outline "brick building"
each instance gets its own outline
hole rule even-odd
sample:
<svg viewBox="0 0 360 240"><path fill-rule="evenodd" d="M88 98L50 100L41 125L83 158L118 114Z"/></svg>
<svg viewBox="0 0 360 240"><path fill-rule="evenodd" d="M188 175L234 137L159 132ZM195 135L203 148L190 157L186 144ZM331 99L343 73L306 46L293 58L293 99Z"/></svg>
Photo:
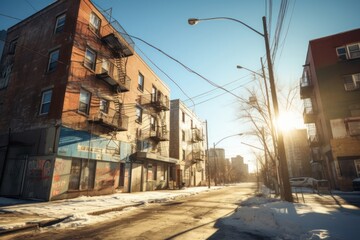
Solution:
<svg viewBox="0 0 360 240"><path fill-rule="evenodd" d="M177 160L169 157L169 100L170 90L138 55L134 50L134 43L117 21L111 20L108 15L97 8L88 0L59 0L8 29L5 47L1 64L2 77L0 81L0 195L49 200L68 198L84 194L95 195L110 193L121 188L124 192L145 191L166 188L173 179Z"/></svg>
<svg viewBox="0 0 360 240"><path fill-rule="evenodd" d="M171 100L170 120L170 157L180 160L177 170L177 176L176 187L183 183L187 186L197 186L206 184L206 162L205 164L206 157L205 155L207 147L206 140L206 125L202 120L197 117L195 113L188 108L185 104L178 99Z"/></svg>
<svg viewBox="0 0 360 240"><path fill-rule="evenodd" d="M300 83L300 93L301 97L304 101L304 121L308 126L309 141L311 149L312 165L312 169L316 178L328 179L332 187L344 190L351 190L351 180L360 176L360 57L360 28L349 31L309 41L309 45L303 73Z"/></svg>

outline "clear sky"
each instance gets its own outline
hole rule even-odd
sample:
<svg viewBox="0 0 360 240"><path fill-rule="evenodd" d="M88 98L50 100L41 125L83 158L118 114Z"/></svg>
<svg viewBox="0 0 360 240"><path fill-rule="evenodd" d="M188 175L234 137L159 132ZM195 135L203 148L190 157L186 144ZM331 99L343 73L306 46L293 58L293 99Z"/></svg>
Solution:
<svg viewBox="0 0 360 240"><path fill-rule="evenodd" d="M94 0L93 2L104 9L112 8L113 16L129 34L140 38L152 44L218 85L224 85L236 95L246 97L245 87L251 88L254 84L252 73L237 69L236 64L257 71L261 68L260 58L265 56L264 38L240 24L232 21L206 21L190 27L187 22L187 18L231 17L242 21L259 31L263 33L262 16L273 19L269 25L271 45L273 43L281 2L287 6L278 43L278 48L274 64L276 83L279 87L289 87L298 85L306 55L309 40L330 35L360 27L360 0L290 0L286 1L254 0L183 0L179 1L159 0ZM224 137L234 134L248 131L248 126L238 120L239 114L239 105L236 97L216 88L201 78L185 69L156 50L135 39L136 51L147 60L143 53L173 79L171 80L153 66L149 64L159 76L171 89L171 99L179 98L195 111L200 118L208 121L209 141L210 147ZM23 19L55 1L52 0L0 0L0 29L6 29L20 21L9 17ZM248 136L229 138L216 145L225 149L227 158L238 155L244 156L246 162L253 161L252 153L254 149L239 142L246 142L260 147L256 141ZM300 119L302 115L302 107L297 107L296 116ZM186 94L182 93L172 80L176 82ZM211 90L215 90L205 95L197 96ZM187 96L193 97L191 102ZM269 11L272 4L271 15Z"/></svg>

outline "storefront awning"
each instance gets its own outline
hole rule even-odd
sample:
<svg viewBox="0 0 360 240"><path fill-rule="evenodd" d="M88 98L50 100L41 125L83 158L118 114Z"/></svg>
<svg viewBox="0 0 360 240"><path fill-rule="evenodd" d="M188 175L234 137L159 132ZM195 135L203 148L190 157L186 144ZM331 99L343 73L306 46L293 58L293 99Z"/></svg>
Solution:
<svg viewBox="0 0 360 240"><path fill-rule="evenodd" d="M148 160L159 161L169 163L177 164L179 163L179 159L177 159L169 157L162 156L154 153L142 152L136 152L130 156L131 159L138 160Z"/></svg>

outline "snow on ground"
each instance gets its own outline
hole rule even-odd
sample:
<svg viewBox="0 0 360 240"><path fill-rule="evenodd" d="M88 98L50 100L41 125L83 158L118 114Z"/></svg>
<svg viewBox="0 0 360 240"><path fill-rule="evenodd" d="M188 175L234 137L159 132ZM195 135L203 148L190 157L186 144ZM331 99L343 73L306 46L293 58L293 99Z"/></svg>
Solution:
<svg viewBox="0 0 360 240"><path fill-rule="evenodd" d="M266 193L264 195L251 197L242 203L233 214L219 220L214 227L221 227L221 225L229 225L243 232L253 233L273 239L356 239L360 234L360 210L354 206L348 205L323 205L315 203L308 204L284 202L274 198L265 197ZM58 224L51 226L51 228L60 228L77 227L102 221L111 219L132 209L133 207L126 208L122 211L115 211L97 216L89 215L88 213L112 207L124 206L141 202L145 204L153 202L159 202L171 200L177 197L190 195L205 191L209 191L208 187L197 187L181 190L133 193L129 194L125 193L120 193L107 196L91 197L81 197L73 199L44 203L17 205L0 208L0 209L20 213L35 213L52 217L58 217L71 216L64 221ZM213 186L210 190L212 190L219 189Z"/></svg>
<svg viewBox="0 0 360 240"><path fill-rule="evenodd" d="M95 196L83 196L76 198L50 202L45 202L29 203L29 201L20 200L5 198L0 198L0 205L12 205L5 207L1 207L0 211L10 212L18 214L33 214L53 218L67 218L60 223L51 226L51 228L57 227L60 228L77 227L95 223L114 218L119 215L134 208L134 204L145 204L156 202L165 202L176 198L183 197L208 191L223 188L221 187L211 187L211 190L207 187L192 187L179 190L157 191L126 193L116 193L111 195ZM91 215L91 213L97 212L111 208L121 208L126 207L121 211L113 211L99 215ZM18 227L25 224L25 222L19 222L17 223L9 224L2 226L0 224L0 229L8 229Z"/></svg>

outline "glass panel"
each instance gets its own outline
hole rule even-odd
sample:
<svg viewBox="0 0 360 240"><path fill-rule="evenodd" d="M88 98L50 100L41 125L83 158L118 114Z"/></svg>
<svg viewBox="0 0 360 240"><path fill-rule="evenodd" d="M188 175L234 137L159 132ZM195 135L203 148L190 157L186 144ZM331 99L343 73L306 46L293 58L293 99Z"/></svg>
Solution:
<svg viewBox="0 0 360 240"><path fill-rule="evenodd" d="M107 100L101 99L100 102L100 111L102 111L104 113L108 113L109 106L109 102Z"/></svg>
<svg viewBox="0 0 360 240"><path fill-rule="evenodd" d="M86 113L88 113L89 109L90 95L90 93L83 90L82 91L81 89L80 94L79 111Z"/></svg>
<svg viewBox="0 0 360 240"><path fill-rule="evenodd" d="M59 50L58 50L51 52L49 58L49 62L48 71L52 71L56 69L57 64L59 56Z"/></svg>
<svg viewBox="0 0 360 240"><path fill-rule="evenodd" d="M44 92L42 96L42 101L41 105L40 114L45 114L49 112L51 100L52 92L52 90L49 91L45 92Z"/></svg>
<svg viewBox="0 0 360 240"><path fill-rule="evenodd" d="M143 90L144 82L144 76L140 73L139 72L138 81L138 89Z"/></svg>
<svg viewBox="0 0 360 240"><path fill-rule="evenodd" d="M94 70L95 65L95 61L96 55L94 52L89 49L86 49L85 58L85 63L84 61L85 66L87 66L89 68Z"/></svg>
<svg viewBox="0 0 360 240"><path fill-rule="evenodd" d="M91 13L90 18L90 24L94 29L94 31L95 29L97 33L100 27L100 20L98 16L95 15L97 14Z"/></svg>
<svg viewBox="0 0 360 240"><path fill-rule="evenodd" d="M63 31L63 30L65 23L66 15L65 14L58 17L56 22L55 33L57 33Z"/></svg>

